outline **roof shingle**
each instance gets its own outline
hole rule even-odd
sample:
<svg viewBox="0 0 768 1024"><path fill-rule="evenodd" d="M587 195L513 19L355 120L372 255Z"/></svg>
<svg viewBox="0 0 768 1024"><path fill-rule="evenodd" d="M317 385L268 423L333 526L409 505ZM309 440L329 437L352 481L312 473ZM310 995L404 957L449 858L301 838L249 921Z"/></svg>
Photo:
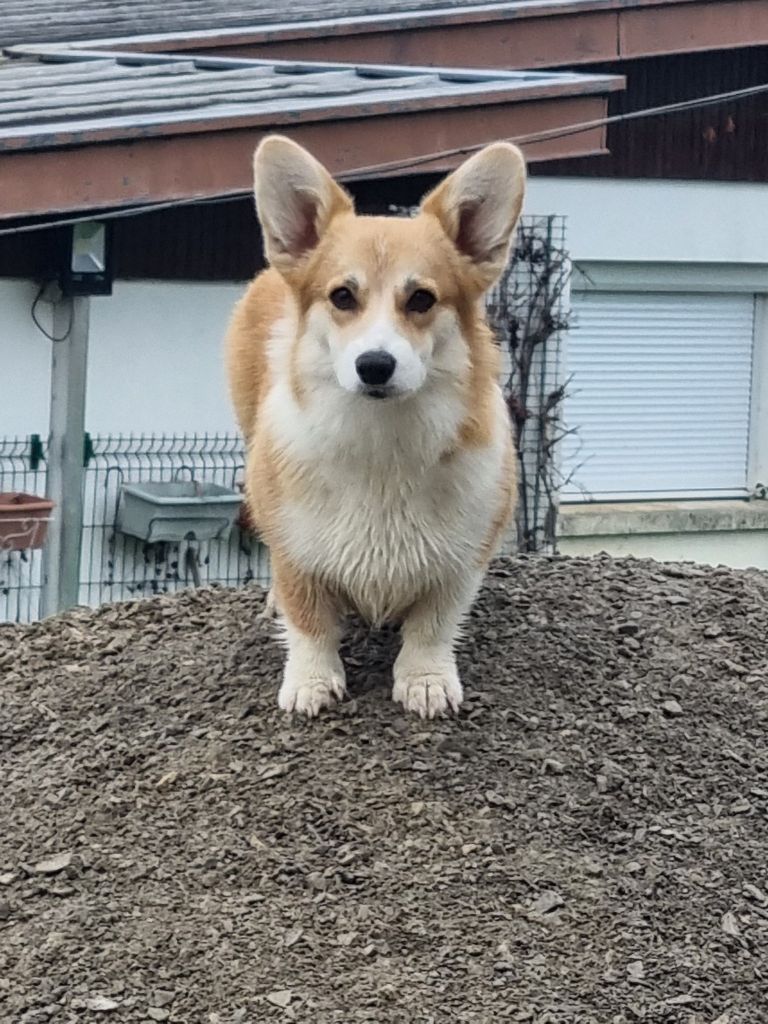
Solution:
<svg viewBox="0 0 768 1024"><path fill-rule="evenodd" d="M296 25L308 21L337 21L361 18L387 18L399 15L440 14L452 19L469 11L514 17L591 9L640 6L656 3L687 2L691 0L516 0L481 2L477 0L291 0L290 4L281 0L146 0L64 0L2 0L2 17L0 21L0 47L21 43L32 44L179 33L188 34L281 25Z"/></svg>
<svg viewBox="0 0 768 1024"><path fill-rule="evenodd" d="M0 149L46 148L82 143L251 125L294 125L299 122L367 115L481 104L486 105L549 97L605 93L622 85L619 77L543 72L510 72L315 64L207 57L185 58L164 55L118 54L21 48L10 51L21 56L0 64Z"/></svg>

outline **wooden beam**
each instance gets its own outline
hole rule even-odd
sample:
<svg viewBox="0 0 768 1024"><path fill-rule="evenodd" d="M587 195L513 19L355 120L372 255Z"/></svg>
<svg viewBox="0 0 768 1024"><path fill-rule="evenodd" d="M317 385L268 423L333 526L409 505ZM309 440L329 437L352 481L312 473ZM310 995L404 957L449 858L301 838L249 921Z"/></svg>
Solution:
<svg viewBox="0 0 768 1024"><path fill-rule="evenodd" d="M36 216L214 196L251 188L251 164L254 147L269 128L248 127L38 150L8 150L0 155L0 218ZM350 177L361 168L424 156L450 148L479 146L503 138L516 138L605 117L607 98L600 94L516 103L429 110L364 118L296 124L287 133L318 156L334 174ZM522 146L530 162L605 152L605 128L599 125L584 132ZM459 154L428 161L410 170L393 169L381 175L451 170L464 158Z"/></svg>

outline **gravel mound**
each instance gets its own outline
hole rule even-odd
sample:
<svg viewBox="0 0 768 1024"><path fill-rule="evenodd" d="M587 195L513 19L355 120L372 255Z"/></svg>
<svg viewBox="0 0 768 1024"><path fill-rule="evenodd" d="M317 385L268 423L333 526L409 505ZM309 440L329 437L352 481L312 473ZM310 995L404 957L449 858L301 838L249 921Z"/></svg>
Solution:
<svg viewBox="0 0 768 1024"><path fill-rule="evenodd" d="M468 698L459 718L426 724L406 717L387 697L396 637L352 626L345 651L353 699L312 723L285 719L274 705L282 657L271 624L258 620L262 591L216 589L71 613L28 627L0 627L0 1019L7 1023L160 1021L219 1024L297 1021L312 1024L635 1024L761 1024L768 1019L768 574L604 559L519 559L496 562L468 623L460 655Z"/></svg>

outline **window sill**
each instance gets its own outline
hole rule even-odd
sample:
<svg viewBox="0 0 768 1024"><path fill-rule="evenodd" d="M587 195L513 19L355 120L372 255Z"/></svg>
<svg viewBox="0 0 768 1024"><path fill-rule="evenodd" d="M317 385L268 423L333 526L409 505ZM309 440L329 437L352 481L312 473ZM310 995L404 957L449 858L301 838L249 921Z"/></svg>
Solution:
<svg viewBox="0 0 768 1024"><path fill-rule="evenodd" d="M724 500L612 503L565 504L560 507L558 535L564 538L630 535L731 532L768 530L768 500L737 500Z"/></svg>

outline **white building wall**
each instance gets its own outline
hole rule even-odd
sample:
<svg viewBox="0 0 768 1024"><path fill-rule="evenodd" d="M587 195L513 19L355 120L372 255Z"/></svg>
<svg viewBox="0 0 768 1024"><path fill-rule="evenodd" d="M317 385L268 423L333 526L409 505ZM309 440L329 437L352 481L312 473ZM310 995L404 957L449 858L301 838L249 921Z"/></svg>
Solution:
<svg viewBox="0 0 768 1024"><path fill-rule="evenodd" d="M729 264L768 263L768 185L664 181L531 177L524 210L529 213L556 212L567 216L566 235L569 252L575 261L637 261Z"/></svg>
<svg viewBox="0 0 768 1024"><path fill-rule="evenodd" d="M116 282L112 296L92 299L88 394L86 421L90 433L113 433L234 432L235 424L228 397L223 358L223 341L233 306L244 291L245 284L129 282Z"/></svg>
<svg viewBox="0 0 768 1024"><path fill-rule="evenodd" d="M51 342L35 327L31 317L31 310L38 288L31 282L0 279L0 437L23 436L32 433L46 434L48 427L51 351ZM39 318L48 331L52 329L48 307L40 306Z"/></svg>
<svg viewBox="0 0 768 1024"><path fill-rule="evenodd" d="M92 298L86 425L91 434L116 433L233 432L235 425L228 398L222 356L223 339L232 309L246 285L117 281L112 296ZM47 433L52 343L36 328L29 313L37 290L31 282L0 280L0 436ZM50 333L50 307L41 302L37 316Z"/></svg>
<svg viewBox="0 0 768 1024"><path fill-rule="evenodd" d="M562 538L558 544L559 553L570 556L588 556L604 553L617 557L651 558L660 561L689 561L713 566L726 565L733 568L756 568L768 571L768 531L695 533L616 535Z"/></svg>

